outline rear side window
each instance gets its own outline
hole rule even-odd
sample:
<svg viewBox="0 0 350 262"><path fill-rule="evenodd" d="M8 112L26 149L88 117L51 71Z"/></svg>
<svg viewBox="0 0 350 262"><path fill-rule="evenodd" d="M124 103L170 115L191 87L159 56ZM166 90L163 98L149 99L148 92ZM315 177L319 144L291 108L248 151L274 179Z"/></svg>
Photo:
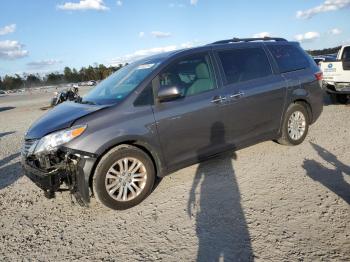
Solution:
<svg viewBox="0 0 350 262"><path fill-rule="evenodd" d="M308 66L309 68L309 62L306 56L303 52L303 51L296 47L292 45L269 45L268 48L272 54L275 59L277 63L281 73L289 72L307 68Z"/></svg>
<svg viewBox="0 0 350 262"><path fill-rule="evenodd" d="M225 74L226 79L228 84L236 83L246 81L260 78L268 76L272 74L272 70L269 62L264 50L261 48L248 48L246 49L235 49L222 51L218 52L219 57Z"/></svg>

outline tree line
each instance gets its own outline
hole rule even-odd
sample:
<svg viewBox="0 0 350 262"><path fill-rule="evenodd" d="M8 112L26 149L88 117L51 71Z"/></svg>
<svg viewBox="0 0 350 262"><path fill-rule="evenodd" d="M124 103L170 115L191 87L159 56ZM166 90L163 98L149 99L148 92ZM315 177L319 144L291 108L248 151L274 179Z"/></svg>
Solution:
<svg viewBox="0 0 350 262"><path fill-rule="evenodd" d="M334 54L338 52L341 48L341 46L337 46L337 47L321 49L322 50L307 50L308 53L312 56L326 55L330 54Z"/></svg>
<svg viewBox="0 0 350 262"><path fill-rule="evenodd" d="M2 78L0 76L0 90L11 90L23 88L37 87L41 86L62 84L67 83L72 83L83 82L93 80L102 80L104 79L114 72L120 69L124 65L106 67L105 65L101 64L93 66L83 67L78 71L74 68L66 67L64 68L63 73L59 72L53 72L48 74L44 76L40 76L39 74L22 74L24 75L15 74L14 76L6 75Z"/></svg>

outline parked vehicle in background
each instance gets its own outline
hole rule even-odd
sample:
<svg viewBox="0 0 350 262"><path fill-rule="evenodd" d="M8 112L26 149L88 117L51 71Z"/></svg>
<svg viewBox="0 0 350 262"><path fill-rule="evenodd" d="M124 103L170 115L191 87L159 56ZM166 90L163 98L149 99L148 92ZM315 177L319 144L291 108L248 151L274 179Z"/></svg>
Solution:
<svg viewBox="0 0 350 262"><path fill-rule="evenodd" d="M322 62L326 60L326 58L325 57L321 57L317 56L319 57L313 57L313 59L318 66L320 65L320 62Z"/></svg>
<svg viewBox="0 0 350 262"><path fill-rule="evenodd" d="M96 85L96 81L95 80L92 80L88 81L86 85L88 86L92 86Z"/></svg>
<svg viewBox="0 0 350 262"><path fill-rule="evenodd" d="M259 38L239 39L235 38L216 42L205 46L165 53L142 59L125 66L100 83L80 100L74 103L64 103L54 108L32 125L26 134L22 154L22 163L27 175L51 197L65 182L76 197L86 203L90 200L90 190L101 203L113 209L126 209L138 204L150 194L157 179L178 170L228 150L236 150L266 140L275 140L284 145L298 145L305 139L310 125L320 116L323 106L322 74L314 62L296 42L289 42L281 38Z"/></svg>
<svg viewBox="0 0 350 262"><path fill-rule="evenodd" d="M51 100L51 107L53 107L57 105L66 101L76 101L80 99L79 93L79 89L76 87L72 88L67 89L69 90L65 90L58 92L56 92L55 91L54 96Z"/></svg>
<svg viewBox="0 0 350 262"><path fill-rule="evenodd" d="M320 67L324 74L323 87L330 95L333 101L336 101L340 103L346 103L350 95L350 45L342 46L338 53L335 61L329 62L325 61L320 63Z"/></svg>
<svg viewBox="0 0 350 262"><path fill-rule="evenodd" d="M0 90L0 94L1 96L6 95L6 92L2 90Z"/></svg>

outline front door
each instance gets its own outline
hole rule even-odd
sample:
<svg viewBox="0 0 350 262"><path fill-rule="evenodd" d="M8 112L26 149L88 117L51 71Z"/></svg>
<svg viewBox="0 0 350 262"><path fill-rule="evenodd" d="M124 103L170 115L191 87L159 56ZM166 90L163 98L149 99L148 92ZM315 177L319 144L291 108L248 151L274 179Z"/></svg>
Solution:
<svg viewBox="0 0 350 262"><path fill-rule="evenodd" d="M154 114L163 154L169 170L173 170L200 160L201 158L211 154L219 149L224 140L219 138L224 136L222 125L218 111L218 97L219 95L213 71L210 54L206 53L201 53L195 55L185 56L171 63L158 76L159 89L171 86L177 86L181 91L183 96L174 100L165 102L157 102L153 107Z"/></svg>

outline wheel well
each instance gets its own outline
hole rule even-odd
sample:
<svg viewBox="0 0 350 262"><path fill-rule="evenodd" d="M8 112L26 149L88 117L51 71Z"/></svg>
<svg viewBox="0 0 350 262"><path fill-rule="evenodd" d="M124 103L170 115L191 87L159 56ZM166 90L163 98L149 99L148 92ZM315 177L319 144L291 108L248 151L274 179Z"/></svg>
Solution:
<svg viewBox="0 0 350 262"><path fill-rule="evenodd" d="M92 184L93 176L95 172L95 170L102 157L109 151L113 148L122 145L130 145L138 148L146 153L151 159L153 163L155 170L156 174L158 174L158 166L153 156L149 150L145 147L139 144L138 141L134 140L129 140L131 141L125 141L121 143L116 144L108 148L97 158L95 163L91 171L91 173L89 177L89 186L92 191Z"/></svg>
<svg viewBox="0 0 350 262"><path fill-rule="evenodd" d="M306 100L300 99L298 99L293 102L293 103L302 105L303 106L304 106L307 111L309 119L309 124L313 123L312 122L312 111L311 106Z"/></svg>

